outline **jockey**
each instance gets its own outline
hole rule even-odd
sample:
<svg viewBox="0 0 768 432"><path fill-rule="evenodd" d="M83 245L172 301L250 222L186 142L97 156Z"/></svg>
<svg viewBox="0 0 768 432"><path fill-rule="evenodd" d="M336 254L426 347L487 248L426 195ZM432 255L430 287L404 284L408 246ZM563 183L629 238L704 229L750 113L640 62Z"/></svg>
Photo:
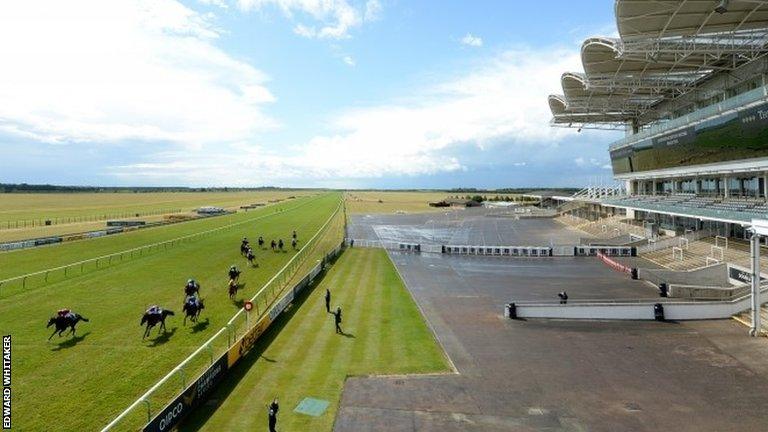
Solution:
<svg viewBox="0 0 768 432"><path fill-rule="evenodd" d="M198 307L200 303L198 298L197 295L193 294L186 297L185 303L189 305L189 306L193 306Z"/></svg>
<svg viewBox="0 0 768 432"><path fill-rule="evenodd" d="M234 264L229 269L229 270L228 274L230 279L234 279L238 278L239 274L241 273Z"/></svg>
<svg viewBox="0 0 768 432"><path fill-rule="evenodd" d="M185 292L189 295L197 291L199 291L200 286L199 285L194 279L190 278L185 286Z"/></svg>
<svg viewBox="0 0 768 432"><path fill-rule="evenodd" d="M147 309L146 313L150 315L158 315L162 314L162 308L157 305L152 305Z"/></svg>
<svg viewBox="0 0 768 432"><path fill-rule="evenodd" d="M65 318L69 319L74 318L74 314L71 310L67 308L64 308L57 311L57 316L60 318Z"/></svg>

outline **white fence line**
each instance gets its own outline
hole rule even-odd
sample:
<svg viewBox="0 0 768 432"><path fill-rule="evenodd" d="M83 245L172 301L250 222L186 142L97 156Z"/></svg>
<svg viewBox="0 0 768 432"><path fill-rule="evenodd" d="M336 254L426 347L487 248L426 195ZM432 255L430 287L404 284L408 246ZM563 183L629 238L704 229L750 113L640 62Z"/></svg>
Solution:
<svg viewBox="0 0 768 432"><path fill-rule="evenodd" d="M142 403L149 404L147 399L164 384L178 373L183 371L185 366L190 362L199 354L205 350L210 349L214 341L226 331L228 334L228 340L227 349L231 348L237 337L232 338L232 328L233 324L237 318L246 314L246 327L249 322L257 322L259 318L268 312L268 307L265 307L255 320L249 320L250 313L245 312L243 308L239 309L237 313L228 321L226 325L219 330L190 355L184 359L170 372L163 377L102 429L102 432L109 431ZM310 245L323 233L327 227L339 213L343 206L343 199L334 211L324 224L298 253L291 258L270 280L266 282L256 294L251 298L250 302L257 302L257 298L269 288L275 288L270 286L280 279L286 277L285 272L294 265L294 261L300 256L302 251L310 249ZM211 350L211 362L213 361L214 355ZM308 255L312 252L308 252L304 256ZM146 409L150 409L148 405Z"/></svg>
<svg viewBox="0 0 768 432"><path fill-rule="evenodd" d="M668 320L684 320L723 319L751 308L751 293L731 300L717 301L710 300L690 301L661 301L653 299L639 299L628 301L594 300L577 302L569 302L565 304L537 302L513 302L516 318L522 318L586 319L591 320L599 319L614 320L655 320L654 305L660 303L663 309L664 318ZM509 316L509 304L504 311L505 316ZM761 290L762 294L767 291L764 284Z"/></svg>
<svg viewBox="0 0 768 432"><path fill-rule="evenodd" d="M193 239L262 219L280 214L281 213L271 213L207 230L147 245L145 245L105 255L71 263L5 279L0 281L0 297L2 294L2 287L14 281L21 281L22 288L26 288L26 280L35 276L44 276L44 284L47 283L49 274L58 271L64 270L64 279L68 276L66 271L70 268L75 268L79 266L81 271L77 274L83 274L82 270L84 265L91 263L96 263L96 268L100 268L98 263L103 260L108 260L108 265L112 265L112 259L118 257L123 260L122 256L128 254L132 258L134 253L139 252L140 257L146 249L147 253L153 248L159 249L162 245L166 251L169 245L173 246L178 243ZM314 198L303 202L298 205L287 209L287 211L292 211L318 199Z"/></svg>

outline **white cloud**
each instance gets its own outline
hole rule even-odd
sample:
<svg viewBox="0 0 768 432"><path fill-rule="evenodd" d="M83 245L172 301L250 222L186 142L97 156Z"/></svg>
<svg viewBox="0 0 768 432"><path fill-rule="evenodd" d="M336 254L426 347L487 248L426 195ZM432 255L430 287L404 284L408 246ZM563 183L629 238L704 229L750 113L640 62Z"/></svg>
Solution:
<svg viewBox="0 0 768 432"><path fill-rule="evenodd" d="M559 77L563 71L576 69L580 63L578 50L553 48L537 50L510 50L456 75L445 77L390 103L344 111L330 120L330 133L319 134L287 153L257 145L239 144L229 150L167 155L158 166L131 166L120 168L125 172L144 175L174 175L197 185L202 180L215 178L222 184L270 184L285 179L307 182L311 179L370 178L394 176L431 174L464 170L462 155L485 153L488 160L497 163L495 150L501 145L519 152L521 159L547 146L553 146L572 131L549 127L550 114L546 98L548 94L559 90ZM178 160L190 162L196 169L180 168Z"/></svg>
<svg viewBox="0 0 768 432"><path fill-rule="evenodd" d="M461 39L461 43L464 45L475 47L480 47L483 45L483 41L481 37L475 36L470 33L468 33Z"/></svg>
<svg viewBox="0 0 768 432"><path fill-rule="evenodd" d="M342 58L342 61L346 64L352 67L354 67L356 64L355 60L350 56L347 55Z"/></svg>
<svg viewBox="0 0 768 432"><path fill-rule="evenodd" d="M382 7L378 0L369 0L364 4L351 4L346 0L237 0L240 9L246 11L261 10L269 6L279 8L289 19L301 19L307 16L316 21L318 25L307 25L303 23L299 23L294 26L294 33L307 38L332 39L341 39L348 38L350 30L359 27L365 22L377 19L381 12Z"/></svg>
<svg viewBox="0 0 768 432"><path fill-rule="evenodd" d="M581 168L592 168L597 167L603 169L612 169L612 166L610 164L606 164L604 160L602 160L595 158L589 158L589 159L580 156L574 159L574 163Z"/></svg>
<svg viewBox="0 0 768 432"><path fill-rule="evenodd" d="M193 148L207 143L247 139L256 132L274 127L276 122L263 113L262 106L275 99L265 85L268 77L248 64L231 57L214 45L220 31L212 25L208 16L199 14L174 0L151 0L132 2L100 0L0 2L0 130L48 142L109 142L135 140L181 143Z"/></svg>

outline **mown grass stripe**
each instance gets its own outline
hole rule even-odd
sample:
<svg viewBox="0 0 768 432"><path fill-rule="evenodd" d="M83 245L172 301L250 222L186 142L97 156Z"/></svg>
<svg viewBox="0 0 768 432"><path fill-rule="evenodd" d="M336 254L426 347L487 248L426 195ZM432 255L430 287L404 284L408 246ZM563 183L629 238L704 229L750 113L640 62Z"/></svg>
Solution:
<svg viewBox="0 0 768 432"><path fill-rule="evenodd" d="M233 379L225 381L212 398L222 399L217 407L204 407L181 426L182 431L258 430L266 427L266 404L277 394L281 401L280 430L296 430L327 431L331 430L345 378L350 374L401 374L413 371L438 372L449 371L446 362L414 304L400 297L409 297L384 251L354 249L346 251L326 277L299 306L293 309L274 330L267 333L267 339L260 342L263 351L260 357L249 358L233 372ZM422 326L421 331L412 332L414 338L397 339L395 343L413 345L412 349L404 349L402 354L412 358L397 358L381 355L386 350L374 346L386 340L369 330L388 319L395 309L406 325ZM332 317L325 313L323 299L326 286L331 286L335 297L333 304L342 303L345 317L343 328L355 334L355 340L334 334ZM296 404L306 395L332 402L327 412L319 417L310 417L291 412ZM379 300L388 295L392 297L391 303L404 306L395 308L380 308ZM392 332L395 327L381 324L381 333ZM359 347L376 347L373 355L366 353L368 349Z"/></svg>

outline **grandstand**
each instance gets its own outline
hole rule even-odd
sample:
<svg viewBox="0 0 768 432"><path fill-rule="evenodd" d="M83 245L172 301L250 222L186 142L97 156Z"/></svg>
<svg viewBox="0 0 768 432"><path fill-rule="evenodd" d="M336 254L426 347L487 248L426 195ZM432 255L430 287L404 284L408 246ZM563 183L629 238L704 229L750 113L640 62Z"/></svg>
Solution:
<svg viewBox="0 0 768 432"><path fill-rule="evenodd" d="M561 76L562 94L548 96L554 127L621 130L626 134L608 147L614 176L619 185L609 193L587 193L561 200L561 220L573 226L573 216L587 220L578 227L588 232L620 222L626 226L653 227L645 231L649 240L644 256L657 264L679 270L695 268L722 260L751 265L750 246L746 240L766 241L751 228L768 218L768 37L768 2L753 0L684 0L657 2L629 0L615 0L615 14L618 37L591 37L581 45L582 72L565 71ZM695 238L653 244L660 236L675 236L703 232ZM715 236L732 240L728 249L717 245ZM578 199L584 202L583 206L562 205ZM756 246L753 254L759 255L760 248Z"/></svg>
<svg viewBox="0 0 768 432"><path fill-rule="evenodd" d="M614 176L624 186L605 194L581 193L590 204L589 221L618 215L641 223L652 222L665 234L672 235L705 229L730 238L748 239L751 219L768 219L768 57L768 3L754 0L641 2L630 0L618 0L614 3L619 38L599 37L588 38L582 45L581 54L584 72L564 72L561 80L563 94L549 96L553 127L623 129L627 134L609 147ZM570 212L584 218L583 208Z"/></svg>

